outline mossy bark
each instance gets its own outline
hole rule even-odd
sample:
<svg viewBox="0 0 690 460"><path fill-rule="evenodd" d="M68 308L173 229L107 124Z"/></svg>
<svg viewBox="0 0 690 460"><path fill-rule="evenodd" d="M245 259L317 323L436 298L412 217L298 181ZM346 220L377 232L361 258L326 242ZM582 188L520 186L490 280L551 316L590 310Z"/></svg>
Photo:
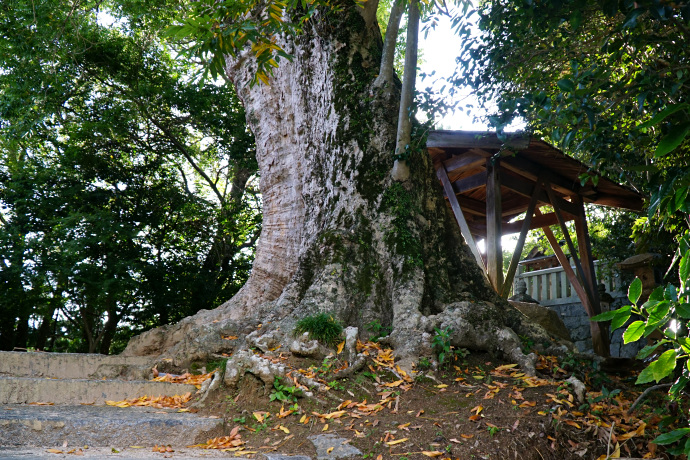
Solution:
<svg viewBox="0 0 690 460"><path fill-rule="evenodd" d="M238 295L214 311L204 312L173 326L148 332L130 342L126 354L162 354L179 360L200 358L205 353L226 351L243 345L242 338L233 343L221 338L225 335L244 335L258 326L287 341L296 319L321 312L331 313L347 326L356 326L362 334L373 321L392 329L389 341L408 365L420 355L430 353L430 339L435 327L452 327L457 345L494 350L523 361L516 333L541 335L515 310L495 295L467 248L448 209L426 151L413 151L408 161L410 178L400 183L392 179L400 88L394 86L383 88L373 85L379 66L382 43L374 12L352 5L337 13L321 13L308 24L303 35L282 42L284 49L295 57L291 63L283 59L268 85L250 85L254 69L251 53L228 62L228 74L245 106L248 120L256 139L264 208L263 229L250 279Z"/></svg>

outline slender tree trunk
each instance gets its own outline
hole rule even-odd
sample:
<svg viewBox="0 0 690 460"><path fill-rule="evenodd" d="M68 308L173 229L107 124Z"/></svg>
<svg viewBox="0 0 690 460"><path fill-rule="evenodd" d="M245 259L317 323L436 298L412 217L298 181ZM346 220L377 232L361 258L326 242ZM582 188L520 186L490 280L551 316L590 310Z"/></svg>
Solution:
<svg viewBox="0 0 690 460"><path fill-rule="evenodd" d="M338 13L323 13L308 22L303 35L280 44L295 57L291 63L283 59L268 85L250 85L255 67L251 52L227 62L227 72L244 104L256 140L263 204L263 225L251 276L239 294L214 311L204 312L170 327L153 330L131 340L125 354L159 354L172 357L180 363L234 347L222 334L250 334L259 322L272 339L289 345L293 322L307 315L328 312L365 334L366 326L375 320L393 330L388 340L406 366L423 354L431 354L430 342L435 327L453 329L453 345L497 351L529 368L530 364L521 351L517 333L540 335L492 291L464 242L447 207L426 151L411 151L409 179L401 183L392 179L400 91L384 91L373 84L379 69L382 43L375 17L375 8L363 9L353 5Z"/></svg>
<svg viewBox="0 0 690 460"><path fill-rule="evenodd" d="M35 344L37 350L45 351L47 343L51 333L53 320L53 316L55 312L55 307L50 307L48 311L43 315L42 319L41 324L38 329Z"/></svg>

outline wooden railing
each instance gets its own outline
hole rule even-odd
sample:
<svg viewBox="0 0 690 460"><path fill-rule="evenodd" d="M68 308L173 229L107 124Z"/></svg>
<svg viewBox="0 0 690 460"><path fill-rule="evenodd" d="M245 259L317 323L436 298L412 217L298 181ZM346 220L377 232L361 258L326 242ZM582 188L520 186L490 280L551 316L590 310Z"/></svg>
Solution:
<svg viewBox="0 0 690 460"><path fill-rule="evenodd" d="M579 302L577 295L567 278L564 270L561 266L550 268L520 273L516 276L514 286L520 280L526 281L527 289L527 294L545 306ZM614 297L624 296L624 292L621 289L621 280L618 274L606 277L600 277L599 262L595 261L595 270L598 276L597 283L604 283L607 292ZM513 290L515 293L515 286Z"/></svg>

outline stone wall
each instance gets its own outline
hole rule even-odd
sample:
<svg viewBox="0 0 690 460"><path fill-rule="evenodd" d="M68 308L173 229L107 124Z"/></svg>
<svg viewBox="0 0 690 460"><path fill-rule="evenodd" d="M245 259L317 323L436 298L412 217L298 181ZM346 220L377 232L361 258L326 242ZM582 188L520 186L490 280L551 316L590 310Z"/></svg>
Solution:
<svg viewBox="0 0 690 460"><path fill-rule="evenodd" d="M579 301L573 301L573 302L549 305L544 305L556 312L570 332L572 341L581 352L593 353L589 321L588 315ZM623 344L622 335L626 327L614 331L611 337L611 345L610 350L611 356L631 358L634 358L638 351L645 345L644 340L640 342L625 345ZM625 297L619 297L615 299L610 308L614 309L618 308L628 301Z"/></svg>

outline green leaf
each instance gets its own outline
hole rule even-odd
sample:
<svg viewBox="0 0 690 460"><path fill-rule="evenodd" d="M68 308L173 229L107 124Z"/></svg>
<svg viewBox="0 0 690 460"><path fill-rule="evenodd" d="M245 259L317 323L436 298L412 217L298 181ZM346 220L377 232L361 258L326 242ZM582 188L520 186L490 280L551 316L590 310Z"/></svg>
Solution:
<svg viewBox="0 0 690 460"><path fill-rule="evenodd" d="M611 325L611 329L612 331L617 329L621 327L630 319L631 315L630 311L628 309L628 312L622 312L612 320Z"/></svg>
<svg viewBox="0 0 690 460"><path fill-rule="evenodd" d="M648 301L660 301L664 300L664 290L663 286L658 286L660 287L655 288L651 294L650 295Z"/></svg>
<svg viewBox="0 0 690 460"><path fill-rule="evenodd" d="M664 339L660 341L650 345L648 345L641 349L636 356L637 359L644 359L652 354L659 346L670 342L669 340Z"/></svg>
<svg viewBox="0 0 690 460"><path fill-rule="evenodd" d="M641 372L640 373L635 383L638 384L643 384L648 383L654 380L654 375L650 365Z"/></svg>
<svg viewBox="0 0 690 460"><path fill-rule="evenodd" d="M683 143L684 139L690 132L690 126L678 124L672 127L670 131L666 135L659 143L653 157L658 158L666 155L674 150Z"/></svg>
<svg viewBox="0 0 690 460"><path fill-rule="evenodd" d="M680 393L685 387L690 380L687 377L681 376L674 383L669 391L669 393L674 394L680 394Z"/></svg>
<svg viewBox="0 0 690 460"><path fill-rule="evenodd" d="M680 440L689 434L690 434L690 428L682 428L668 433L664 433L653 440L652 442L658 445L666 445L671 444Z"/></svg>
<svg viewBox="0 0 690 460"><path fill-rule="evenodd" d="M676 315L684 319L690 319L690 304L686 303L676 304L675 311Z"/></svg>
<svg viewBox="0 0 690 460"><path fill-rule="evenodd" d="M605 312L602 313L591 318L591 322L592 321L598 322L609 321L616 317L620 309L616 309L618 310L613 310Z"/></svg>
<svg viewBox="0 0 690 460"><path fill-rule="evenodd" d="M636 9L630 12L627 16L625 22L622 27L625 28L634 28L637 24L637 18L646 10L643 8L636 8Z"/></svg>
<svg viewBox="0 0 690 460"><path fill-rule="evenodd" d="M664 290L664 299L668 301L672 301L674 302L678 300L678 294L677 289L674 285L670 284L669 283Z"/></svg>
<svg viewBox="0 0 690 460"><path fill-rule="evenodd" d="M654 379L658 382L673 372L676 366L677 354L675 350L672 349L665 352L655 361L650 364L650 367L653 367Z"/></svg>
<svg viewBox="0 0 690 460"><path fill-rule="evenodd" d="M661 380L672 373L675 368L677 355L675 350L666 350L658 359L654 361L645 369L641 372L636 381L636 384L650 383L654 379L657 383Z"/></svg>
<svg viewBox="0 0 690 460"><path fill-rule="evenodd" d="M640 279L636 278L631 284L628 291L628 298L632 304L636 304L640 297L642 292L642 283Z"/></svg>
<svg viewBox="0 0 690 460"><path fill-rule="evenodd" d="M635 321L629 325L627 329L623 335L624 342L625 344L639 340L642 336L644 332L645 327L645 323L642 321Z"/></svg>
<svg viewBox="0 0 690 460"><path fill-rule="evenodd" d="M668 313L670 309L670 301L663 301L656 304L652 307L648 309L649 316L647 320L648 325L656 325L664 319Z"/></svg>
<svg viewBox="0 0 690 460"><path fill-rule="evenodd" d="M673 209L674 212L680 209L685 203L690 189L687 187L683 187L676 191L674 198L674 202Z"/></svg>
<svg viewBox="0 0 690 460"><path fill-rule="evenodd" d="M671 105L648 121L641 124L637 126L637 129L641 129L650 127L657 124L663 120L668 116L673 114L679 111L690 107L689 103L681 103L679 104Z"/></svg>
<svg viewBox="0 0 690 460"><path fill-rule="evenodd" d="M679 274L680 282L681 286L687 286L690 279L690 251L681 258L679 265Z"/></svg>
<svg viewBox="0 0 690 460"><path fill-rule="evenodd" d="M558 80L557 85L562 91L567 92L571 92L575 89L575 85L573 81L568 78Z"/></svg>

